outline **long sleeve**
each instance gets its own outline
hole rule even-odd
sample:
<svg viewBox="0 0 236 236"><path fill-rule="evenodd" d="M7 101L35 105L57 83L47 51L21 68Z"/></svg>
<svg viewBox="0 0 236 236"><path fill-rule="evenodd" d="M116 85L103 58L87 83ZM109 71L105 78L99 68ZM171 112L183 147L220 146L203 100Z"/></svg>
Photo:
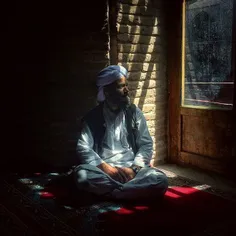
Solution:
<svg viewBox="0 0 236 236"><path fill-rule="evenodd" d="M79 159L80 157L80 163L83 164L88 164L96 166L104 162L98 154L93 150L94 140L88 125L85 122L84 124L79 137L78 140L76 149L78 156Z"/></svg>
<svg viewBox="0 0 236 236"><path fill-rule="evenodd" d="M150 135L147 125L146 120L141 110L137 107L136 114L136 123L137 121L138 134L139 134L136 139L137 149L138 147L138 152L137 152L134 160L134 164L135 164L142 167L149 165L152 157L153 151L153 141Z"/></svg>

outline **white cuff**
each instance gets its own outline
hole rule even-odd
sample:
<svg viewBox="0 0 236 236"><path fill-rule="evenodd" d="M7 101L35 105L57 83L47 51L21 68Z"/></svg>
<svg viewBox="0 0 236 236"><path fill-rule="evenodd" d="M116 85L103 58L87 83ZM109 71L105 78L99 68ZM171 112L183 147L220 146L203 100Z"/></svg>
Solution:
<svg viewBox="0 0 236 236"><path fill-rule="evenodd" d="M92 161L88 164L95 166L97 166L105 162L101 159L97 159Z"/></svg>

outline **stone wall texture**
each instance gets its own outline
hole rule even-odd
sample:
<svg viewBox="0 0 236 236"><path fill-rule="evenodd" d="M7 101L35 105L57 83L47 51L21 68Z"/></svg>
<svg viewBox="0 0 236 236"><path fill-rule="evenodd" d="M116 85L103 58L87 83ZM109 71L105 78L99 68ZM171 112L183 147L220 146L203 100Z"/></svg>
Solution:
<svg viewBox="0 0 236 236"><path fill-rule="evenodd" d="M166 73L166 39L164 9L164 1L160 0L153 1L149 0L120 0L118 6L117 24L118 58L118 63L128 69L129 73L129 88L132 101L143 111L152 137L154 142L154 153L152 158L152 162L155 166L166 161L167 155L167 135L168 129L167 124L168 114L167 110L168 106L168 85Z"/></svg>
<svg viewBox="0 0 236 236"><path fill-rule="evenodd" d="M12 68L16 68L16 75L11 81L15 91L10 93L14 104L13 115L15 128L11 134L11 148L6 159L10 168L22 166L20 168L35 166L39 164L57 166L69 165L74 157L80 118L89 110L96 105L96 89L95 82L97 73L109 63L109 33L107 7L107 0L93 1L72 1L54 4L50 2L46 3L40 2L37 6L28 0L21 2L15 2L14 6L17 11L10 11L7 17L8 27L7 35L11 50L7 51ZM130 88L132 100L143 110L155 144L155 152L152 160L162 161L166 158L167 152L167 92L165 44L165 26L162 14L162 1L138 0L117 1L118 13L117 18L118 62L129 69Z"/></svg>
<svg viewBox="0 0 236 236"><path fill-rule="evenodd" d="M29 166L45 163L45 165L70 165L70 159L75 156L75 148L80 118L96 104L96 87L95 83L97 73L109 63L108 53L109 45L107 18L107 0L93 1L77 1L73 0L65 3L42 2L36 3L27 0L22 2L14 2L14 9L18 10L9 12L9 36L12 46L11 64L17 71L13 84L17 91L14 95L14 102L15 106L14 117L17 117L13 124L17 123L17 130L14 130L14 149L16 153L11 155L10 162L22 168Z"/></svg>

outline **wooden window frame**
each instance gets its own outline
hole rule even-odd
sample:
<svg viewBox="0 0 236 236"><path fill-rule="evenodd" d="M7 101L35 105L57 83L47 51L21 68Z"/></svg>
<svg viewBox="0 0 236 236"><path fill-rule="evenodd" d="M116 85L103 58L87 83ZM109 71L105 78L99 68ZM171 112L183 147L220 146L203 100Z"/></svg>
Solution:
<svg viewBox="0 0 236 236"><path fill-rule="evenodd" d="M167 0L165 9L166 13L167 42L167 77L169 85L169 96L168 100L169 110L169 129L168 162L178 164L181 150L181 112L186 114L194 112L193 110L200 110L196 108L192 109L193 108L186 109L181 106L181 97L182 75L183 66L182 59L182 53L183 40L182 42L183 26L182 24L183 20L183 4L184 0L174 0L176 1ZM233 17L233 30L232 53L232 69L233 73L234 85L236 81L235 75L236 53L236 0L234 0ZM232 115L234 120L236 120L236 111L235 107L236 103L236 86L234 86L234 106L233 110L228 110ZM233 134L235 146L236 146L236 122L234 122ZM202 115L206 115L207 110L202 109ZM234 148L234 157L236 151Z"/></svg>

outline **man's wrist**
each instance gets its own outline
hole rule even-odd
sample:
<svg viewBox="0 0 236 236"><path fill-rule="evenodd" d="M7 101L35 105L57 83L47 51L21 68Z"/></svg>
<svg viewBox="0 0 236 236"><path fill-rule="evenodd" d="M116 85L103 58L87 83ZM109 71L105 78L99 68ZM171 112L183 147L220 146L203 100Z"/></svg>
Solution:
<svg viewBox="0 0 236 236"><path fill-rule="evenodd" d="M142 167L134 164L129 167L137 174L139 172Z"/></svg>

